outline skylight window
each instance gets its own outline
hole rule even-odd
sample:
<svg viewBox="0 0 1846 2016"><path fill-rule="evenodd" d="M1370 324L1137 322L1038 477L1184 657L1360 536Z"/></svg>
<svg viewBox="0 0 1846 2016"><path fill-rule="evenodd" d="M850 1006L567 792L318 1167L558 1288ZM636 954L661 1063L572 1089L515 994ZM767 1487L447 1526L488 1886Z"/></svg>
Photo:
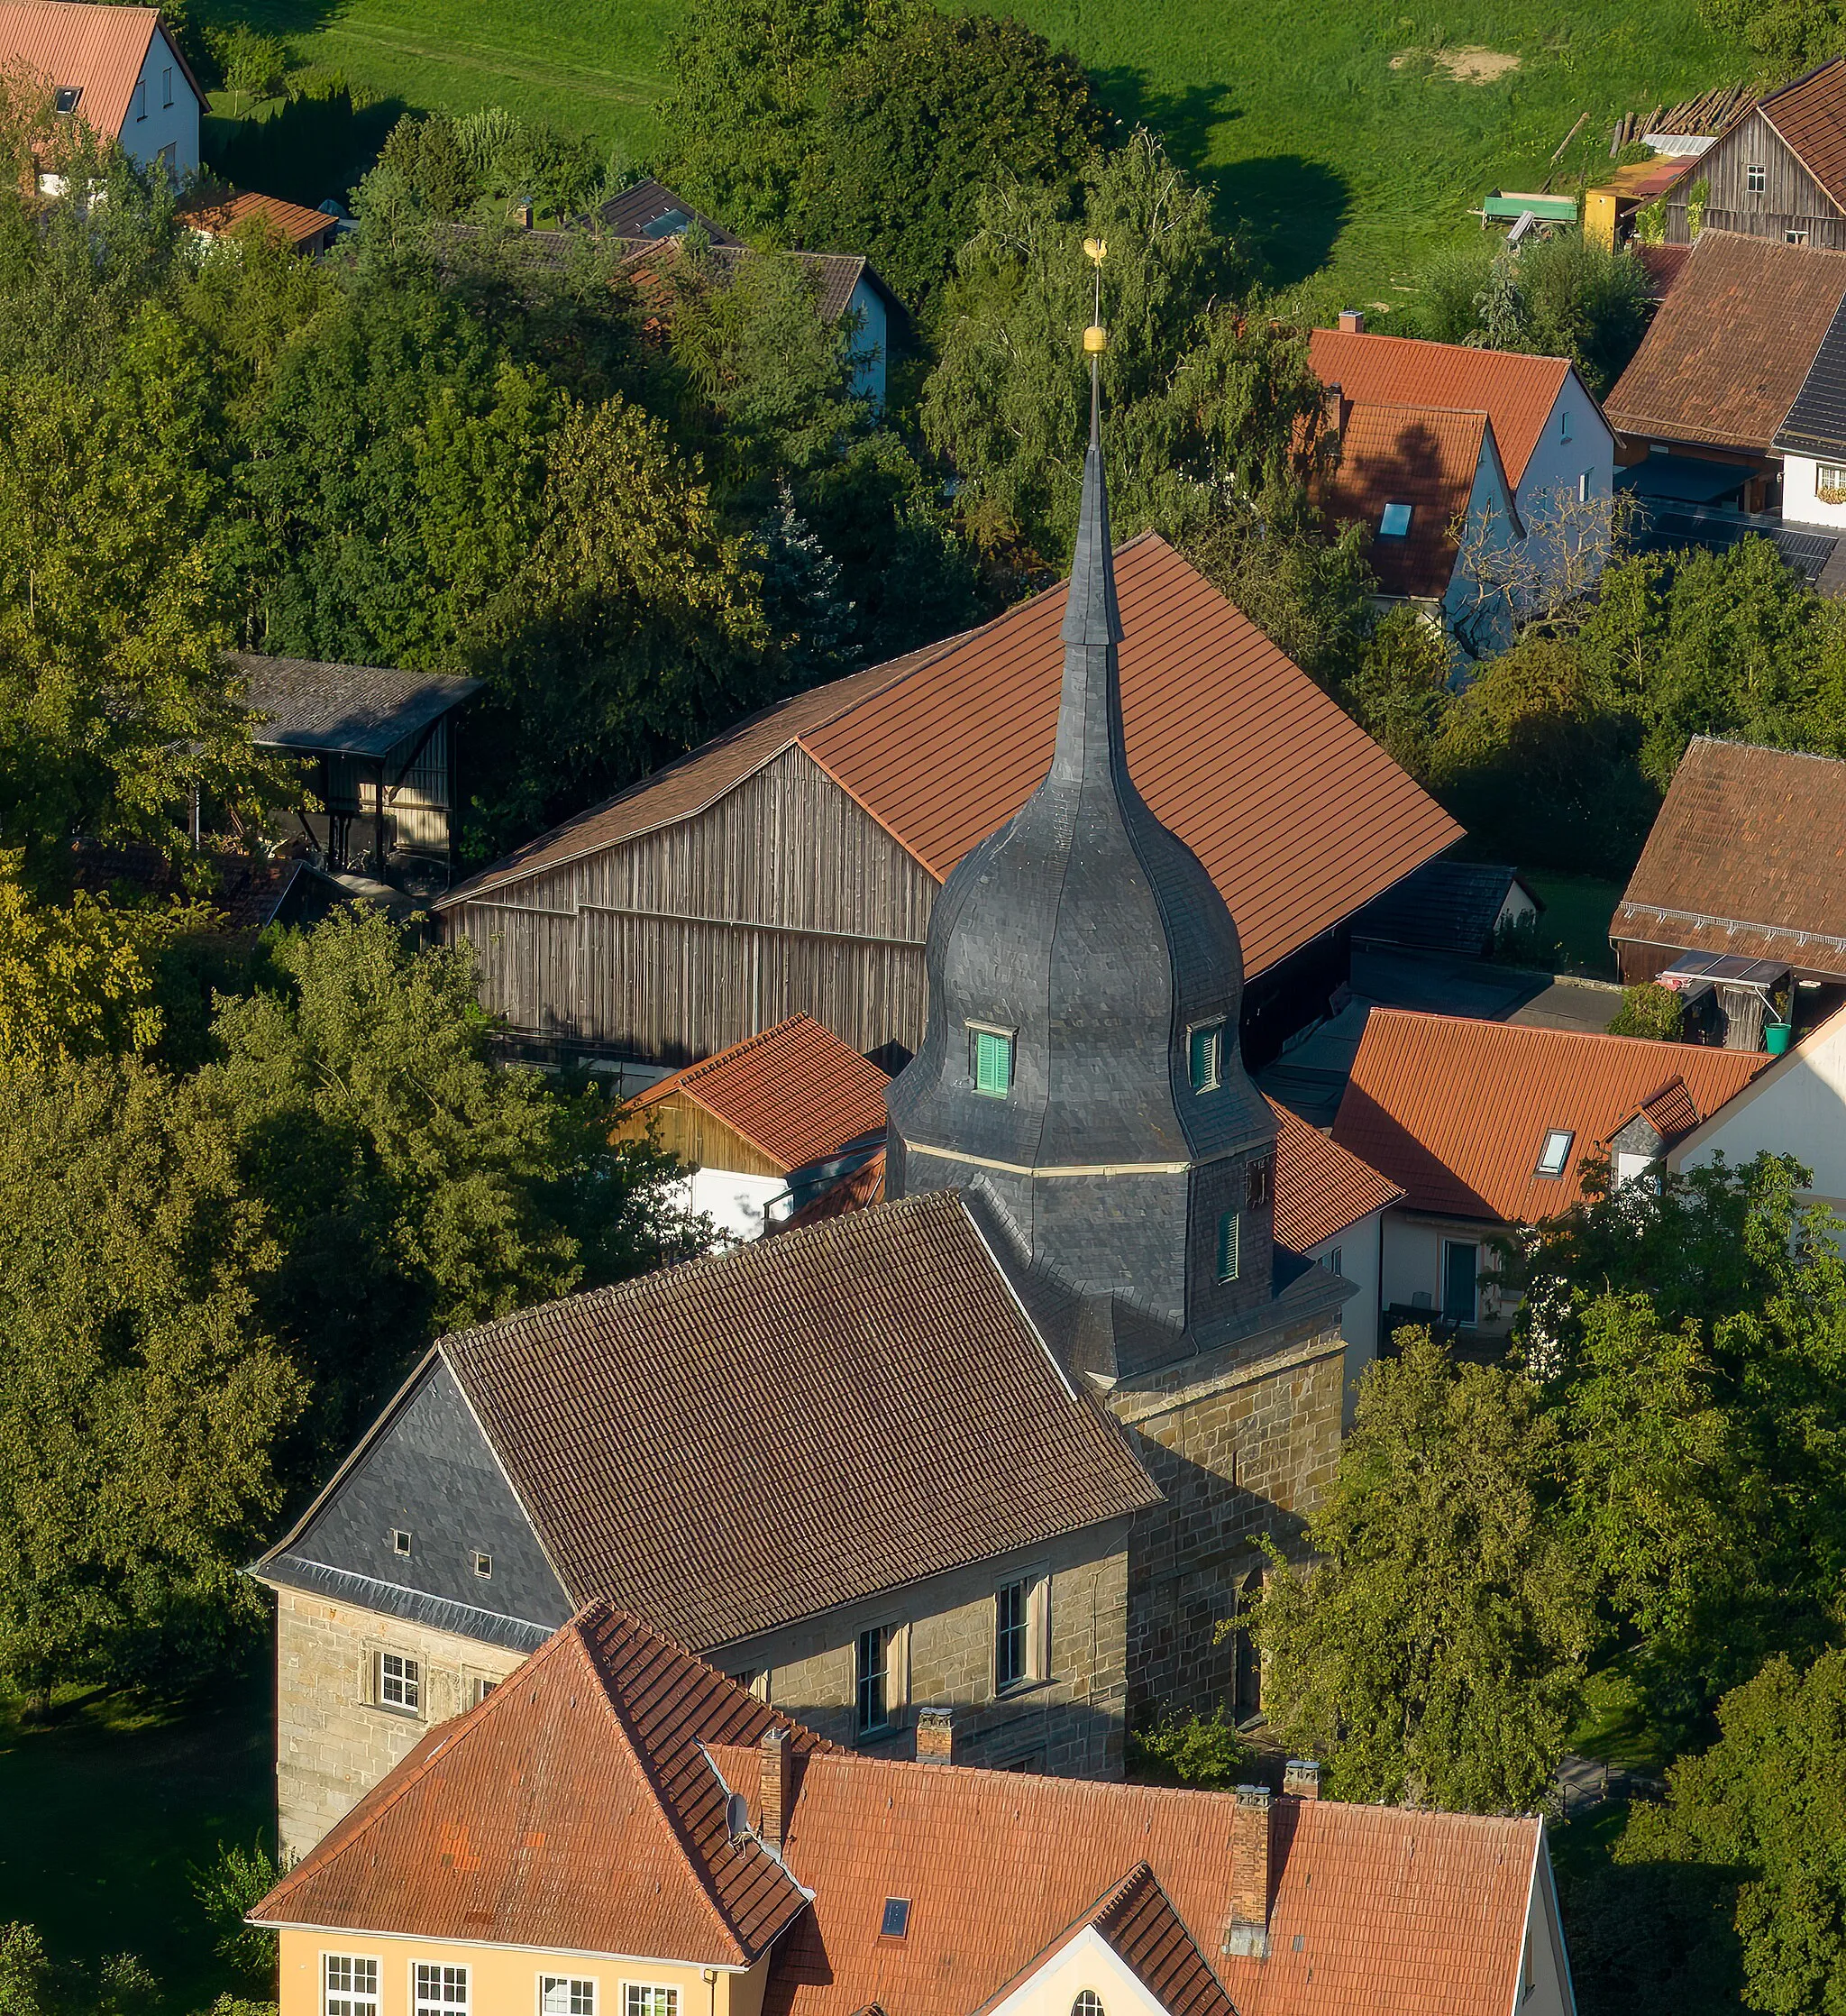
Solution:
<svg viewBox="0 0 1846 2016"><path fill-rule="evenodd" d="M1382 537L1403 537L1407 536L1411 527L1412 506L1404 502L1391 502L1384 505L1382 512L1379 531Z"/></svg>
<svg viewBox="0 0 1846 2016"><path fill-rule="evenodd" d="M884 1902L881 1929L881 1937L901 1939L907 1936L910 1901L906 1898L888 1897Z"/></svg>
<svg viewBox="0 0 1846 2016"><path fill-rule="evenodd" d="M1549 1178L1560 1177L1567 1164L1574 1138L1573 1132L1555 1129L1547 1132L1537 1166L1537 1174Z"/></svg>
<svg viewBox="0 0 1846 2016"><path fill-rule="evenodd" d="M412 1551L412 1538L409 1532L402 1529L393 1529L392 1541L394 1553L400 1556L409 1556Z"/></svg>
<svg viewBox="0 0 1846 2016"><path fill-rule="evenodd" d="M641 227L645 236L655 240L683 234L690 226L690 219L685 213L676 208L671 208Z"/></svg>
<svg viewBox="0 0 1846 2016"><path fill-rule="evenodd" d="M62 87L56 89L54 100L54 108L57 115L67 115L74 114L82 94L82 87Z"/></svg>

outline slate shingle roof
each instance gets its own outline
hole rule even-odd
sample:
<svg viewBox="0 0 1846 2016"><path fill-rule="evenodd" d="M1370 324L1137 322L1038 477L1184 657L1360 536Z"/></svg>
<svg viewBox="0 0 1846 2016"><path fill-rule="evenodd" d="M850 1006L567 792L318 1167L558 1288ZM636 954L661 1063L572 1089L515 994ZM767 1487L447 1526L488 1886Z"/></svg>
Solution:
<svg viewBox="0 0 1846 2016"><path fill-rule="evenodd" d="M1813 456L1846 454L1846 299L1832 321L1794 402L1774 438L1774 445L1780 453Z"/></svg>
<svg viewBox="0 0 1846 2016"><path fill-rule="evenodd" d="M260 747L379 757L480 690L479 680L235 652L230 660L247 683L246 705L256 718L255 740Z"/></svg>

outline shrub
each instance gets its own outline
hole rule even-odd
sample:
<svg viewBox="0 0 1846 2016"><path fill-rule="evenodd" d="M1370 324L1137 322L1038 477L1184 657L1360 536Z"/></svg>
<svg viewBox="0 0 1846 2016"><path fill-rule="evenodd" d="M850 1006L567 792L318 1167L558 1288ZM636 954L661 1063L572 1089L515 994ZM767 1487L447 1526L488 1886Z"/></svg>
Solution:
<svg viewBox="0 0 1846 2016"><path fill-rule="evenodd" d="M1654 981L1623 989L1623 1007L1608 1026L1608 1033L1661 1040L1678 1040L1683 1033L1686 1004L1680 994Z"/></svg>
<svg viewBox="0 0 1846 2016"><path fill-rule="evenodd" d="M1128 1735L1126 1764L1129 1776L1142 1782L1221 1790L1248 1780L1252 1755L1220 1703L1209 1718L1193 1711L1183 1716L1169 1713Z"/></svg>

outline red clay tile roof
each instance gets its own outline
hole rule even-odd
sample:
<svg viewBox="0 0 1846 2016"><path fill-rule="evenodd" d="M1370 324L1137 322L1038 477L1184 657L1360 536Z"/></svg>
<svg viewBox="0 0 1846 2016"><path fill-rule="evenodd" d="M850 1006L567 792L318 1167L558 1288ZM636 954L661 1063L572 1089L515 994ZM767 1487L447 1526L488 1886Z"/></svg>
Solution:
<svg viewBox="0 0 1846 2016"><path fill-rule="evenodd" d="M672 1094L687 1096L740 1134L788 1173L885 1125L888 1075L804 1013L661 1080L629 1103L626 1112L637 1114Z"/></svg>
<svg viewBox="0 0 1846 2016"><path fill-rule="evenodd" d="M1342 1232L1366 1215L1403 1199L1403 1189L1285 1106L1272 1099L1269 1103L1279 1121L1275 1185L1275 1238L1287 1249L1300 1254Z"/></svg>
<svg viewBox="0 0 1846 2016"><path fill-rule="evenodd" d="M1375 334L1315 329L1310 336L1310 364L1323 385L1339 384L1346 398L1357 402L1488 414L1510 483L1517 488L1558 395L1572 370L1568 359L1536 357Z"/></svg>
<svg viewBox="0 0 1846 2016"><path fill-rule="evenodd" d="M1846 58L1835 57L1763 98L1758 106L1839 209L1846 212Z"/></svg>
<svg viewBox="0 0 1846 2016"><path fill-rule="evenodd" d="M223 237L253 219L260 219L279 233L287 244L298 247L334 229L335 220L326 214L266 195L243 191L184 210L183 220L194 229L213 237Z"/></svg>
<svg viewBox="0 0 1846 2016"><path fill-rule="evenodd" d="M1385 594L1439 600L1449 589L1458 548L1450 527L1465 518L1483 455L1491 454L1492 429L1486 414L1405 406L1342 402L1340 461L1323 490L1323 509L1336 521L1361 523L1373 536L1366 556ZM1404 536L1384 536L1381 529L1384 508L1393 502L1411 506L1410 527Z"/></svg>
<svg viewBox="0 0 1846 2016"><path fill-rule="evenodd" d="M1846 252L1789 245L1765 238L1707 228L1702 232L1651 323L1640 348L1604 403L1605 416L1618 433L1766 452L1800 389L1846 289Z"/></svg>
<svg viewBox="0 0 1846 2016"><path fill-rule="evenodd" d="M1846 976L1846 761L1697 737L1688 745L1611 925L1613 939L1783 961L1806 971Z"/></svg>
<svg viewBox="0 0 1846 2016"><path fill-rule="evenodd" d="M1409 1207L1504 1223L1532 1223L1560 1213L1578 1200L1584 1159L1599 1151L1645 1102L1680 1081L1703 1117L1733 1096L1770 1060L1762 1054L1374 1007L1333 1129L1334 1140L1402 1187ZM1536 1174L1542 1146L1553 1129L1573 1135L1565 1168L1557 1178Z"/></svg>
<svg viewBox="0 0 1846 2016"><path fill-rule="evenodd" d="M1120 652L1126 738L1134 780L1152 810L1198 853L1232 910L1250 976L1266 970L1459 838L1461 829L1328 696L1161 538L1145 534L1116 552L1118 594L1126 635ZM543 837L440 900L440 910L701 810L777 753L797 742L937 879L1020 807L1048 766L1058 701L1065 589L1060 585L985 626L781 704L619 797Z"/></svg>
<svg viewBox="0 0 1846 2016"><path fill-rule="evenodd" d="M791 1874L815 1894L811 1911L791 1927L772 1959L763 2016L851 2016L873 2002L891 2016L962 2016L982 2008L1100 1908L1097 1901L1145 1863L1240 2016L1503 2016L1512 2007L1540 1826L1535 1819L1487 1819L1280 1798L1271 1804L1271 1956L1260 1962L1222 1953L1230 1888L1233 1795L878 1760L841 1753L801 1759L785 1855ZM878 1937L885 1897L910 1899L909 1929L901 1943ZM712 1752L728 1782L754 1784L753 1755L727 1748Z"/></svg>
<svg viewBox="0 0 1846 2016"><path fill-rule="evenodd" d="M0 0L0 66L23 65L59 87L77 87L82 91L74 114L95 132L109 138L119 137L160 17L157 8L96 3L92 0ZM176 63L204 108L206 98L182 54L169 40Z"/></svg>
<svg viewBox="0 0 1846 2016"><path fill-rule="evenodd" d="M575 1602L602 1598L639 1612L696 1648L709 1648L937 1573L1092 1526L1157 1503L1160 1496L1116 1424L1063 1378L953 1191L896 1201L532 1310L447 1338L440 1346Z"/></svg>
<svg viewBox="0 0 1846 2016"><path fill-rule="evenodd" d="M252 1911L257 1922L473 1940L717 1965L748 1964L806 1909L800 1886L761 1845L731 1839L725 1790L700 1750L704 1744L756 1744L770 1727L787 1728L796 1755L828 1746L632 1617L598 1605L586 1609L471 1711L434 1729Z"/></svg>

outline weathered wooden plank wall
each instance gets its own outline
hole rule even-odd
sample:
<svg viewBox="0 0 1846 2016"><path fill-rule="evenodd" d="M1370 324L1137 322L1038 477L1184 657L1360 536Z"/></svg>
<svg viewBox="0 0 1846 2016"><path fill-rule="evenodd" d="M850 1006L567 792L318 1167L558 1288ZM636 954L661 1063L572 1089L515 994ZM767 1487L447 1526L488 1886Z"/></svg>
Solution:
<svg viewBox="0 0 1846 2016"><path fill-rule="evenodd" d="M1708 150L1667 206L1668 242L1686 244L1691 238L1686 192L1702 179L1710 185L1703 219L1704 226L1781 239L1789 230L1805 229L1810 244L1830 249L1846 248L1846 222L1838 206L1802 165L1761 112L1754 112L1733 131ZM1764 169L1765 188L1759 192L1749 189L1749 170L1752 164Z"/></svg>

